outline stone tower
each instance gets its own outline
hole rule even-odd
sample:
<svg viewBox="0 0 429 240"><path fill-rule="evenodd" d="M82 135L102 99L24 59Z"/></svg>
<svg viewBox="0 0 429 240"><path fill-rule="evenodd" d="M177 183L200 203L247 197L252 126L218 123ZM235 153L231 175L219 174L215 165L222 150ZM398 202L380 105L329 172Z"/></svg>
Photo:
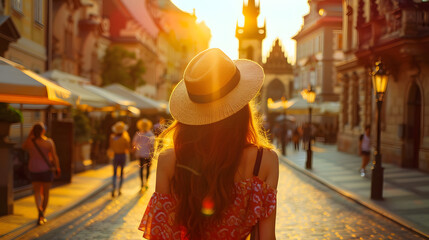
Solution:
<svg viewBox="0 0 429 240"><path fill-rule="evenodd" d="M260 11L260 4L256 5L255 0L247 0L247 6L243 1L243 14L245 18L244 25L243 27L240 27L237 21L236 30L236 37L239 41L239 58L249 59L262 64L262 41L266 36L266 31L265 20L263 27L258 27L258 18Z"/></svg>

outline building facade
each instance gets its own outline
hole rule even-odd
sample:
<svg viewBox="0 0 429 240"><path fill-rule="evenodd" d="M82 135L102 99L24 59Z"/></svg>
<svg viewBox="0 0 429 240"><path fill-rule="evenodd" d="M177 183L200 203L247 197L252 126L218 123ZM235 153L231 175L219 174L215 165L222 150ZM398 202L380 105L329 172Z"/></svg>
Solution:
<svg viewBox="0 0 429 240"><path fill-rule="evenodd" d="M293 70L293 66L289 62L284 50L283 49L279 39L276 39L273 45L263 66L265 74L265 78L264 85L261 92L262 98L261 98L264 103L267 103L267 99L270 98L274 101L278 101L283 97L290 100L293 96L294 82ZM266 106L267 105L263 104L264 112L266 112Z"/></svg>
<svg viewBox="0 0 429 240"><path fill-rule="evenodd" d="M100 76L101 70L100 61L109 43L108 37L109 31L109 20L103 17L103 1L99 0L77 0L71 1L63 0L59 0L52 3L50 22L49 40L48 49L49 47L48 66L49 70L56 69L70 74L87 78L94 84L98 85L102 82Z"/></svg>
<svg viewBox="0 0 429 240"><path fill-rule="evenodd" d="M340 127L338 137L338 147L341 151L357 153L358 136L363 130L365 125L371 125L373 143L375 143L376 125L371 123L376 122L376 109L370 72L374 71L374 63L379 60L383 61L389 75L389 81L386 92L381 113L381 152L383 161L396 164L403 167L420 169L429 173L429 113L428 109L429 99L425 98L429 93L429 59L429 3L425 1L397 1L387 0L377 1L351 0L344 3L345 10L344 14L345 20L343 25L344 43L347 53L345 61L337 66L339 73L338 77L342 84L343 92L341 96Z"/></svg>
<svg viewBox="0 0 429 240"><path fill-rule="evenodd" d="M208 48L211 37L211 32L204 22L197 22L196 12L191 13L185 12L180 9L169 0L151 0L149 6L152 16L160 30L157 41L158 57L158 63L159 79L156 86L158 93L158 99L168 101L170 94L178 82L182 79L184 71L189 61L198 53Z"/></svg>
<svg viewBox="0 0 429 240"><path fill-rule="evenodd" d="M0 57L4 57L5 53L8 49L10 43L15 42L20 38L20 35L11 17L12 11L5 11L5 7L3 2L0 1Z"/></svg>
<svg viewBox="0 0 429 240"><path fill-rule="evenodd" d="M20 37L16 42L10 43L8 49L4 54L5 57L30 69L37 73L41 73L45 71L46 67L47 54L46 45L47 41L46 37L47 27L47 15L46 13L48 5L48 0L25 0L21 1L3 1L5 5L3 10L5 15L10 17Z"/></svg>
<svg viewBox="0 0 429 240"><path fill-rule="evenodd" d="M262 64L262 42L266 35L266 26L265 21L263 27L259 27L258 22L258 18L260 11L260 5L255 3L255 0L248 0L246 5L243 1L243 10L242 12L244 16L244 26L240 27L237 22L236 28L236 32L235 36L239 41L239 58L244 59L249 59Z"/></svg>
<svg viewBox="0 0 429 240"><path fill-rule="evenodd" d="M142 76L146 84L143 86L136 86L137 91L142 94L152 98L156 98L157 94L156 90L153 86L157 83L159 75L156 68L157 62L157 38L160 30L149 13L147 1L132 1L117 0L105 2L105 15L109 17L111 27L110 28L110 38L112 42L112 46L120 46L129 51L135 54L136 58L143 61L145 72Z"/></svg>
<svg viewBox="0 0 429 240"><path fill-rule="evenodd" d="M338 101L340 88L339 84L336 77L335 63L343 60L342 31L342 0L309 0L310 12L304 16L304 22L302 28L293 38L296 42L296 48L295 89L300 91L310 85L315 89L317 96L317 101Z"/></svg>
<svg viewBox="0 0 429 240"><path fill-rule="evenodd" d="M252 60L259 63L263 67L265 74L265 78L264 85L261 90L261 94L259 98L261 109L264 114L268 114L267 99L270 98L275 101L280 100L283 96L287 99L292 98L293 86L293 68L288 59L279 39L275 40L265 62L262 59L262 42L265 38L266 34L266 23L261 27L259 27L258 18L260 11L260 4L256 4L255 0L248 0L247 5L243 3L244 26L240 27L237 22L236 35L235 35L239 42L239 58Z"/></svg>

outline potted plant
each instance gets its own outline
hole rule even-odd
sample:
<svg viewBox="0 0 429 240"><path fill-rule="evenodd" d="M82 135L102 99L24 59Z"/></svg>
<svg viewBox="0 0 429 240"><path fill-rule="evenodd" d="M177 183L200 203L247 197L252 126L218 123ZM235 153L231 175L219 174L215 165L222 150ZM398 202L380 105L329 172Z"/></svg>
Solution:
<svg viewBox="0 0 429 240"><path fill-rule="evenodd" d="M73 114L74 126L75 151L74 157L75 167L75 171L78 172L85 170L88 166L92 165L92 161L90 156L91 150L92 139L91 138L91 127L90 120L82 110L76 109Z"/></svg>
<svg viewBox="0 0 429 240"><path fill-rule="evenodd" d="M7 103L0 103L0 136L8 136L9 134L10 125L14 123L22 122L22 112L12 107Z"/></svg>

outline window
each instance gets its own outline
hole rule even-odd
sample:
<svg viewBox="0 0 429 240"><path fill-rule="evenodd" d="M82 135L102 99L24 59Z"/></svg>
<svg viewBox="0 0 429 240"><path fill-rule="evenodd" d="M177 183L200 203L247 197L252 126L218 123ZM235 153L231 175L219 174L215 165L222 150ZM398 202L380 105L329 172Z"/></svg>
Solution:
<svg viewBox="0 0 429 240"><path fill-rule="evenodd" d="M333 45L333 49L336 50L342 50L343 46L343 43L342 30L338 31L334 31L333 36L334 34Z"/></svg>
<svg viewBox="0 0 429 240"><path fill-rule="evenodd" d="M12 6L14 10L20 13L23 13L23 0L12 0Z"/></svg>
<svg viewBox="0 0 429 240"><path fill-rule="evenodd" d="M43 0L34 0L34 19L37 24L43 25Z"/></svg>

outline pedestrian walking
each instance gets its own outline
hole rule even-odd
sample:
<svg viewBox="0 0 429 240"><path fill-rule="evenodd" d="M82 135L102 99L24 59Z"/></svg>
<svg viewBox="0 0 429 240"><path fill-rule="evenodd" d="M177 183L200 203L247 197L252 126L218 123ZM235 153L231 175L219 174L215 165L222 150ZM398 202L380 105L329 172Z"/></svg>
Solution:
<svg viewBox="0 0 429 240"><path fill-rule="evenodd" d="M170 112L175 120L160 136L166 140L159 155L155 192L150 200L139 227L144 233L143 237L153 239L244 239L254 229L260 239L275 239L276 197L276 190L278 179L278 158L258 121L251 101L258 93L263 83L264 75L263 70L257 63L247 60L239 60L233 61L219 49L209 49L200 53L190 61L185 71L183 80L179 82L170 97Z"/></svg>
<svg viewBox="0 0 429 240"><path fill-rule="evenodd" d="M288 143L292 141L293 132L292 129L288 128L286 136L286 145L290 144Z"/></svg>
<svg viewBox="0 0 429 240"><path fill-rule="evenodd" d="M275 123L273 129L272 127L273 139L273 144L274 144L278 147L276 148L281 148L281 129L278 123Z"/></svg>
<svg viewBox="0 0 429 240"><path fill-rule="evenodd" d="M122 121L117 121L112 127L112 133L109 140L109 150L114 153L113 160L113 166L112 189L112 197L114 197L116 188L117 178L117 170L120 166L120 178L119 182L118 195L121 195L121 190L123 179L123 171L126 161L126 157L129 152L130 144L130 138L127 132L128 126Z"/></svg>
<svg viewBox="0 0 429 240"><path fill-rule="evenodd" d="M362 162L360 170L360 173L361 177L365 177L366 175L366 166L368 165L370 158L371 145L370 136L370 125L366 125L364 134L360 135L359 142L359 154L360 154L362 158Z"/></svg>
<svg viewBox="0 0 429 240"><path fill-rule="evenodd" d="M160 116L158 119L158 121L153 127L153 132L155 136L158 136L164 131L165 127L166 121L164 117Z"/></svg>
<svg viewBox="0 0 429 240"><path fill-rule="evenodd" d="M298 128L294 128L296 129L294 130L292 136L292 140L294 144L294 149L295 151L299 151L300 138L300 134L299 133Z"/></svg>
<svg viewBox="0 0 429 240"><path fill-rule="evenodd" d="M23 149L27 150L29 154L29 165L30 176L33 188L33 192L38 213L37 225L42 225L47 222L45 214L49 198L49 193L54 177L60 175L60 167L58 158L53 140L45 136L45 125L42 123L36 123L32 128L28 136L23 145Z"/></svg>
<svg viewBox="0 0 429 240"><path fill-rule="evenodd" d="M147 119L142 119L137 122L137 126L138 130L133 137L132 144L132 148L134 152L135 156L140 162L140 169L141 189L146 188L147 190L147 184L150 172L151 161L154 149L154 141L155 137L151 130L152 126L152 122ZM145 179L143 172L146 168L146 174ZM146 181L145 183L144 178Z"/></svg>

